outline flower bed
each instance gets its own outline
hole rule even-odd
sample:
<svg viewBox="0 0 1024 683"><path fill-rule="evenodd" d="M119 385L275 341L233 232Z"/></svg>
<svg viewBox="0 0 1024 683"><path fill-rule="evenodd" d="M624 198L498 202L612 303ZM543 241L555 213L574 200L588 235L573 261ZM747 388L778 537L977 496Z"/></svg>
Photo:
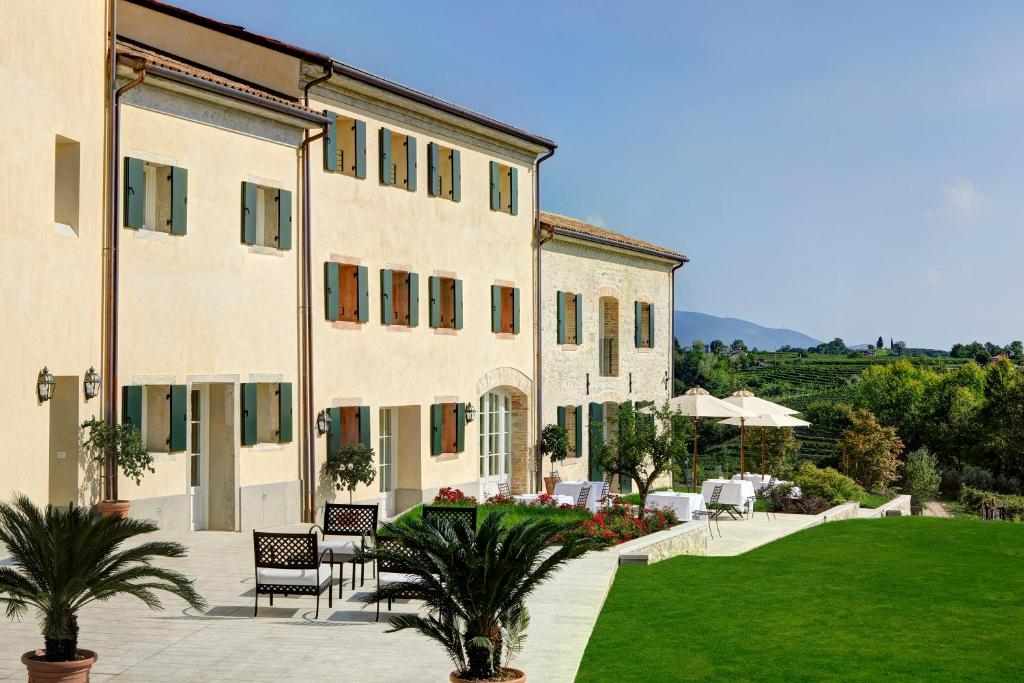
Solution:
<svg viewBox="0 0 1024 683"><path fill-rule="evenodd" d="M601 545L612 546L669 528L680 523L674 511L657 509L638 509L629 503L615 504L593 516L568 533L576 537L588 539Z"/></svg>

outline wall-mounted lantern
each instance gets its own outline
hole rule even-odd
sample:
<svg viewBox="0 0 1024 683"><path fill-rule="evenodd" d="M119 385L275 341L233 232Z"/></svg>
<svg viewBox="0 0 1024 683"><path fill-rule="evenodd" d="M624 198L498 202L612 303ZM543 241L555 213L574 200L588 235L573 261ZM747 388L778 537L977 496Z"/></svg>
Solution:
<svg viewBox="0 0 1024 683"><path fill-rule="evenodd" d="M92 399L99 395L101 383L101 378L92 365L85 374L83 384L84 393L86 400Z"/></svg>
<svg viewBox="0 0 1024 683"><path fill-rule="evenodd" d="M472 402L465 402L465 417L467 423L475 421L476 410Z"/></svg>
<svg viewBox="0 0 1024 683"><path fill-rule="evenodd" d="M52 373L45 366L39 373L37 380L37 391L40 402L44 402L49 400L53 397L56 381Z"/></svg>
<svg viewBox="0 0 1024 683"><path fill-rule="evenodd" d="M331 419L327 410L321 410L318 414L316 420L316 427L317 431L320 436L326 435L330 427Z"/></svg>

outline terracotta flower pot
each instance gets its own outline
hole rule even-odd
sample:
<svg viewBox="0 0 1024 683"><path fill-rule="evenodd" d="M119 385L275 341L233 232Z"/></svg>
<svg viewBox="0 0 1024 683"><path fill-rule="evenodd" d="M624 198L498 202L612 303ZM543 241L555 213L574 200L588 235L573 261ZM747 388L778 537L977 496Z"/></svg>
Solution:
<svg viewBox="0 0 1024 683"><path fill-rule="evenodd" d="M551 477L545 476L543 479L546 492L550 495L554 495L554 483Z"/></svg>
<svg viewBox="0 0 1024 683"><path fill-rule="evenodd" d="M526 683L526 674L521 670L510 668L503 668L502 670L506 675L515 676L510 678L492 679L503 683ZM450 674L450 683L484 683L475 679L465 679L458 676L455 671Z"/></svg>
<svg viewBox="0 0 1024 683"><path fill-rule="evenodd" d="M131 505L131 501L125 500L118 500L114 501L100 501L97 506L102 517L118 516L122 518L127 517Z"/></svg>
<svg viewBox="0 0 1024 683"><path fill-rule="evenodd" d="M79 660L64 662L49 662L44 660L45 650L37 650L24 653L21 660L28 670L28 683L48 683L52 682L69 683L87 683L92 665L98 660L95 652L83 649L77 649Z"/></svg>

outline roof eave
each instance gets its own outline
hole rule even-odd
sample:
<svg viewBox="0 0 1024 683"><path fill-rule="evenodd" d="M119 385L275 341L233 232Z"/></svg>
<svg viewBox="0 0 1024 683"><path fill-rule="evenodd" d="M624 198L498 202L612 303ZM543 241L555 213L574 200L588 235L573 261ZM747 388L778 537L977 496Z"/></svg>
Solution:
<svg viewBox="0 0 1024 683"><path fill-rule="evenodd" d="M612 247L622 250L639 253L680 264L688 263L690 259L684 255L672 253L630 244L611 239L588 234L557 226L545 225L545 229L553 234Z"/></svg>

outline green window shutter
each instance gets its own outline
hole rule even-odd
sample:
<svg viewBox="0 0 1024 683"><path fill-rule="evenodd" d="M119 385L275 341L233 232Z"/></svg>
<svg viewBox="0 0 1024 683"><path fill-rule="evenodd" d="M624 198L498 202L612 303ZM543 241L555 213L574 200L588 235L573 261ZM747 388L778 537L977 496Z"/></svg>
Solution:
<svg viewBox="0 0 1024 683"><path fill-rule="evenodd" d="M242 242L246 244L255 244L257 237L257 228L256 224L257 212L257 187L255 183L242 181L242 188L241 216L242 230Z"/></svg>
<svg viewBox="0 0 1024 683"><path fill-rule="evenodd" d="M414 192L417 188L417 141L415 137L411 136L406 136L406 151L407 173L406 189Z"/></svg>
<svg viewBox="0 0 1024 683"><path fill-rule="evenodd" d="M428 277L429 301L429 325L433 328L439 328L441 324L440 297L440 278L433 276Z"/></svg>
<svg viewBox="0 0 1024 683"><path fill-rule="evenodd" d="M582 295L578 293L574 295L575 317L575 329L576 345L582 345L583 341L583 320Z"/></svg>
<svg viewBox="0 0 1024 683"><path fill-rule="evenodd" d="M428 193L431 197L440 195L440 191L441 185L439 169L439 144L432 142L428 144Z"/></svg>
<svg viewBox="0 0 1024 683"><path fill-rule="evenodd" d="M341 444L341 429L340 408L335 407L326 409L330 420L328 428L327 443L327 456L330 457L340 452Z"/></svg>
<svg viewBox="0 0 1024 683"><path fill-rule="evenodd" d="M292 195L291 191L285 190L279 190L278 195L278 222L279 220L278 248L282 250L290 250L292 243Z"/></svg>
<svg viewBox="0 0 1024 683"><path fill-rule="evenodd" d="M133 385L127 385L122 387L122 424L132 425L141 432L142 428L142 412L143 386Z"/></svg>
<svg viewBox="0 0 1024 683"><path fill-rule="evenodd" d="M381 128L379 132L380 150L380 183L386 185L393 185L395 182L391 161L391 131L386 128Z"/></svg>
<svg viewBox="0 0 1024 683"><path fill-rule="evenodd" d="M456 413L456 452L460 453L464 452L465 448L466 411L464 402L457 402L455 411Z"/></svg>
<svg viewBox="0 0 1024 683"><path fill-rule="evenodd" d="M603 470L598 462L596 462L598 451L603 443L603 430L604 410L602 404L591 402L589 406L589 467L590 479L596 481L600 480L603 476Z"/></svg>
<svg viewBox="0 0 1024 683"><path fill-rule="evenodd" d="M144 164L142 160L129 157L125 157L124 185L124 226L143 230L145 226L145 181Z"/></svg>
<svg viewBox="0 0 1024 683"><path fill-rule="evenodd" d="M280 383L278 386L278 414L279 420L278 441L281 443L287 443L293 441L293 416L292 383Z"/></svg>
<svg viewBox="0 0 1024 683"><path fill-rule="evenodd" d="M171 167L171 206L170 233L176 235L185 235L187 231L187 206L188 184L188 169L177 167Z"/></svg>
<svg viewBox="0 0 1024 683"><path fill-rule="evenodd" d="M490 203L491 209L497 211L501 209L500 193L499 164L491 160L490 165Z"/></svg>
<svg viewBox="0 0 1024 683"><path fill-rule="evenodd" d="M634 328L635 346L638 348L642 346L642 331L641 327L642 309L642 302L636 301L634 307Z"/></svg>
<svg viewBox="0 0 1024 683"><path fill-rule="evenodd" d="M412 273L410 272L408 276L408 285L409 289L408 293L409 305L409 327L417 327L419 323L419 278L418 273Z"/></svg>
<svg viewBox="0 0 1024 683"><path fill-rule="evenodd" d="M562 344L566 343L566 314L567 292L558 291L557 294L557 343Z"/></svg>
<svg viewBox="0 0 1024 683"><path fill-rule="evenodd" d="M393 305L392 298L393 274L391 270L383 268L380 272L381 296L381 320L382 324L389 325L393 323Z"/></svg>
<svg viewBox="0 0 1024 683"><path fill-rule="evenodd" d="M181 452L186 450L188 427L187 409L188 403L187 385L171 385L169 394L170 408L169 412L170 420L170 428L168 442L170 452Z"/></svg>
<svg viewBox="0 0 1024 683"><path fill-rule="evenodd" d="M443 417L441 404L431 404L431 451L432 455L440 455L442 452L442 446Z"/></svg>
<svg viewBox="0 0 1024 683"><path fill-rule="evenodd" d="M370 421L370 410L369 406L360 406L358 410L359 428L359 433L360 443L368 447L371 447L370 436L371 428Z"/></svg>
<svg viewBox="0 0 1024 683"><path fill-rule="evenodd" d="M649 345L652 349L654 346L655 324L655 311L654 306L652 303L649 307L648 334L649 340Z"/></svg>
<svg viewBox="0 0 1024 683"><path fill-rule="evenodd" d="M326 133L323 139L323 161L324 171L337 172L338 133L337 118L336 113L324 109L324 114L329 120Z"/></svg>
<svg viewBox="0 0 1024 683"><path fill-rule="evenodd" d="M558 426L563 428L567 428L566 415L566 406L557 406L557 422Z"/></svg>
<svg viewBox="0 0 1024 683"><path fill-rule="evenodd" d="M369 318L368 291L368 270L366 266L358 266L356 270L357 282L358 306L358 310L357 314L359 322L368 322Z"/></svg>
<svg viewBox="0 0 1024 683"><path fill-rule="evenodd" d="M248 446L256 444L257 440L257 384L253 383L243 383L240 385L241 391L241 445Z"/></svg>
<svg viewBox="0 0 1024 683"><path fill-rule="evenodd" d="M492 332L497 333L501 332L501 287L497 285L491 285L491 303L492 309L491 313L492 327Z"/></svg>
<svg viewBox="0 0 1024 683"><path fill-rule="evenodd" d="M518 168L512 167L509 171L509 185L510 189L509 210L512 215L518 215Z"/></svg>
<svg viewBox="0 0 1024 683"><path fill-rule="evenodd" d="M325 274L324 278L325 288L325 315L327 320L336 321L340 319L339 311L340 305L340 264L333 262L325 262Z"/></svg>
<svg viewBox="0 0 1024 683"><path fill-rule="evenodd" d="M463 327L463 284L461 279L456 279L453 283L454 324L455 330L461 330Z"/></svg>
<svg viewBox="0 0 1024 683"><path fill-rule="evenodd" d="M512 291L513 319L513 324L512 328L513 334L519 334L520 330L520 288L516 287Z"/></svg>
<svg viewBox="0 0 1024 683"><path fill-rule="evenodd" d="M583 453L583 405L577 405L575 411L575 443L574 445L576 457L582 457Z"/></svg>
<svg viewBox="0 0 1024 683"><path fill-rule="evenodd" d="M364 121L356 120L354 123L353 129L355 140L355 177L362 179L366 179L366 125Z"/></svg>
<svg viewBox="0 0 1024 683"><path fill-rule="evenodd" d="M461 162L459 150L452 150L451 155L451 199L456 202L461 201Z"/></svg>

